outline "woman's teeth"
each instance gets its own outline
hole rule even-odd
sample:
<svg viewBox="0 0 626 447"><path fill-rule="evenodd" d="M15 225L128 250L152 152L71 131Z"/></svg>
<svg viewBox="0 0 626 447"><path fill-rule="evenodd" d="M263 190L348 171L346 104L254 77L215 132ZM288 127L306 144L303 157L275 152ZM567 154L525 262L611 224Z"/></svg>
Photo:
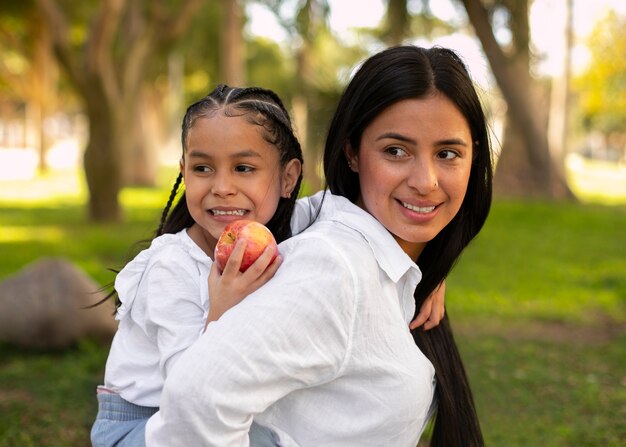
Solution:
<svg viewBox="0 0 626 447"><path fill-rule="evenodd" d="M432 212L435 208L435 206L421 207L416 206L409 204L405 202L402 202L403 206L406 208L419 213L427 213Z"/></svg>

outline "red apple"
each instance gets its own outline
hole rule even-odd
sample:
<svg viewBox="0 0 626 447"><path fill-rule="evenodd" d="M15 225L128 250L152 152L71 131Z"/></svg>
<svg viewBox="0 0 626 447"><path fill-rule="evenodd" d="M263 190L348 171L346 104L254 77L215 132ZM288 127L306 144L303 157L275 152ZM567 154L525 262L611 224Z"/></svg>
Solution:
<svg viewBox="0 0 626 447"><path fill-rule="evenodd" d="M272 262L276 257L278 253L276 240L269 229L264 224L249 220L238 220L226 226L217 243L215 249L214 258L220 271L222 272L232 252L238 238L242 237L247 240L247 243L240 268L240 272L245 272L263 252L267 246L273 247L274 252Z"/></svg>

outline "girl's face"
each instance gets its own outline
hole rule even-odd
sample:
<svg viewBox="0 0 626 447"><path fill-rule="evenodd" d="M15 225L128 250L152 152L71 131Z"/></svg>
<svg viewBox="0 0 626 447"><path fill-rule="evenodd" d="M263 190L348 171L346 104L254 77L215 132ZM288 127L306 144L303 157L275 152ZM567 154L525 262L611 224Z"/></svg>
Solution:
<svg viewBox="0 0 626 447"><path fill-rule="evenodd" d="M227 117L219 110L214 116L198 118L188 132L184 161L181 159L181 171L184 177L187 206L195 223L189 231L190 236L212 257L216 242L228 223L241 219L247 219L266 224L275 213L280 197L287 197L293 189L300 172L299 160L291 160L284 168L280 166L279 150L263 138L261 126L250 124L244 116Z"/></svg>
<svg viewBox="0 0 626 447"><path fill-rule="evenodd" d="M466 119L451 101L440 93L424 99L411 99L397 102L381 112L363 132L358 156L347 146L346 153L353 170L359 174L360 192L357 204L370 213L390 231L406 253L416 260L428 241L432 240L453 218L460 209L467 189L472 161L472 143L470 130Z"/></svg>

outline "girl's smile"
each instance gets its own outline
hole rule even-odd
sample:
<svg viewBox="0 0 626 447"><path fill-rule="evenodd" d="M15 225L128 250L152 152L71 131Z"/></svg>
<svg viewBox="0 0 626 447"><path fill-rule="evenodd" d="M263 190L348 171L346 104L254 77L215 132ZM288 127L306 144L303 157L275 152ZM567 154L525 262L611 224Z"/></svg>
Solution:
<svg viewBox="0 0 626 447"><path fill-rule="evenodd" d="M211 257L217 240L228 223L245 218L266 224L274 214L280 198L285 196L293 189L294 183L289 175L291 165L282 168L277 148L265 139L263 127L251 123L246 115L226 116L221 110L210 116L198 118L189 130L184 158L181 162L181 171L184 177L187 206L191 215L196 223L189 230L190 235Z"/></svg>

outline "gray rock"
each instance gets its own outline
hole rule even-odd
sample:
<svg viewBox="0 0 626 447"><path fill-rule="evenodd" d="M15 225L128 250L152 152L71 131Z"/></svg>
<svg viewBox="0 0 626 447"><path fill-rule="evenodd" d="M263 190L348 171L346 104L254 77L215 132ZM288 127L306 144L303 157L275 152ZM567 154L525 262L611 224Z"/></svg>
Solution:
<svg viewBox="0 0 626 447"><path fill-rule="evenodd" d="M94 338L109 343L118 326L113 316L114 306L112 300L92 308L84 308L104 298L105 293L100 290L101 286L70 262L61 258L43 258L25 267L14 275L7 278L0 283L0 341L17 346L31 348L65 348L83 338Z"/></svg>

